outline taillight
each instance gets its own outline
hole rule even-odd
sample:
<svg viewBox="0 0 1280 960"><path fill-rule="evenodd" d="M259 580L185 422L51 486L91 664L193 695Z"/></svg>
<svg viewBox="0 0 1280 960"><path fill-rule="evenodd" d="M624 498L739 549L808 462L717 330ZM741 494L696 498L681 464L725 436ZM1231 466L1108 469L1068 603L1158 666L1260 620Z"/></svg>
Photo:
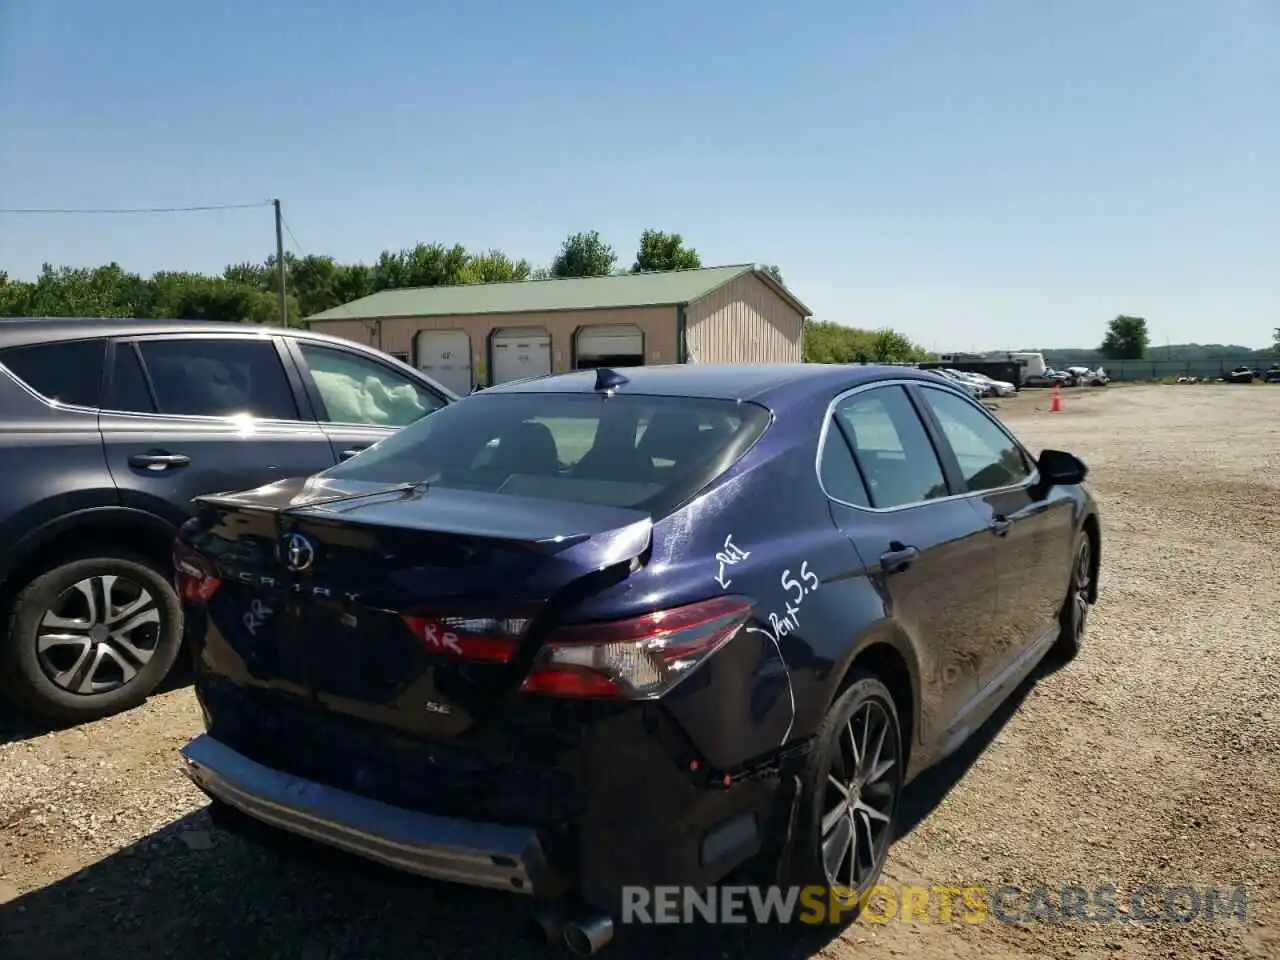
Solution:
<svg viewBox="0 0 1280 960"><path fill-rule="evenodd" d="M520 640L529 621L525 619L505 619L447 616L424 616L405 614L400 618L429 652L459 659L495 663L506 663L514 657L518 649Z"/></svg>
<svg viewBox="0 0 1280 960"><path fill-rule="evenodd" d="M212 562L197 552L179 542L175 542L173 550L174 574L175 587L181 599L187 602L198 604L208 603L222 583Z"/></svg>
<svg viewBox="0 0 1280 960"><path fill-rule="evenodd" d="M726 643L736 634L750 616L751 602L742 597L722 596L698 603L665 610L626 620L570 626L556 631L539 649L532 671L520 688L525 692L561 697L636 700L652 699L665 694Z"/></svg>

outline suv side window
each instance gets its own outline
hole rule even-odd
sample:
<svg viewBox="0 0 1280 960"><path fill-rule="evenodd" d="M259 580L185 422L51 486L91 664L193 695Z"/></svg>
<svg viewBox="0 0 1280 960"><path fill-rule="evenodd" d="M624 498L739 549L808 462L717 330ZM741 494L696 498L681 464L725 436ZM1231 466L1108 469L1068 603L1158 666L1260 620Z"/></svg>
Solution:
<svg viewBox="0 0 1280 960"><path fill-rule="evenodd" d="M958 461L969 492L978 492L1016 485L1027 480L1032 471L1021 449L987 413L963 399L945 391L924 387L921 393L937 420Z"/></svg>
<svg viewBox="0 0 1280 960"><path fill-rule="evenodd" d="M320 420L326 422L369 426L402 427L419 419L444 405L443 399L388 366L353 352L299 341L298 347L309 369L325 410L318 412Z"/></svg>
<svg viewBox="0 0 1280 960"><path fill-rule="evenodd" d="M10 348L0 351L0 362L29 387L46 398L64 404L96 408L99 404L99 395L105 359L106 339L58 342Z"/></svg>
<svg viewBox="0 0 1280 960"><path fill-rule="evenodd" d="M844 438L840 425L833 415L829 424L819 462L819 471L822 485L828 496L847 504L866 507L871 506L867 490L848 444Z"/></svg>
<svg viewBox="0 0 1280 960"><path fill-rule="evenodd" d="M896 507L948 496L949 491L941 464L918 413L903 387L895 385L875 388L846 397L836 411L854 448L853 452L868 487L872 506L879 508Z"/></svg>
<svg viewBox="0 0 1280 960"><path fill-rule="evenodd" d="M245 414L262 419L299 420L299 414L293 391L279 357L275 341L269 338L191 337L186 338L138 340L138 347L153 389L157 412L164 415L223 417ZM128 345L119 344L116 356Z"/></svg>

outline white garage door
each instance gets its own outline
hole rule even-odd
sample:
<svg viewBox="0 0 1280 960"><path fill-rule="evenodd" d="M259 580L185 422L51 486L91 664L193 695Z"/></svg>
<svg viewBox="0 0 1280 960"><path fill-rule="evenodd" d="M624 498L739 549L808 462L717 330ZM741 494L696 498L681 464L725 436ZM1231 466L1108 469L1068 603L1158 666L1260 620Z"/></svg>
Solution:
<svg viewBox="0 0 1280 960"><path fill-rule="evenodd" d="M519 379L549 374L552 370L550 334L539 328L514 328L495 331L493 338L493 370L492 383L497 384Z"/></svg>
<svg viewBox="0 0 1280 960"><path fill-rule="evenodd" d="M579 361L603 357L635 357L643 359L643 334L639 328L631 325L604 325L582 328L577 335L576 353Z"/></svg>
<svg viewBox="0 0 1280 960"><path fill-rule="evenodd" d="M417 367L430 377L457 394L464 395L470 392L473 386L470 355L471 349L469 334L461 330L439 330L435 331L423 331L417 334L416 343Z"/></svg>

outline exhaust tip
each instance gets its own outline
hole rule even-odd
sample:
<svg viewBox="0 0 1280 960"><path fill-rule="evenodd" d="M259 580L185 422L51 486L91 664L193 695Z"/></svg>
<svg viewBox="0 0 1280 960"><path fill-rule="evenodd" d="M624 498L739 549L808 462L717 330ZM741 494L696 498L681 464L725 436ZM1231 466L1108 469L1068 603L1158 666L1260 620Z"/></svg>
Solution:
<svg viewBox="0 0 1280 960"><path fill-rule="evenodd" d="M571 952L579 956L591 956L605 947L613 939L614 925L611 917L601 914L583 920L566 924L563 931L564 943Z"/></svg>

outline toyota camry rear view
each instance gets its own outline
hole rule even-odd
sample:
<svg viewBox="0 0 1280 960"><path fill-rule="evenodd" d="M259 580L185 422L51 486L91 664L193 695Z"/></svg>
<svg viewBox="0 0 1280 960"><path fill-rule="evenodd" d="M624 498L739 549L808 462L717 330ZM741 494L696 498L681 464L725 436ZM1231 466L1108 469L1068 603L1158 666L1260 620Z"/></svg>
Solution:
<svg viewBox="0 0 1280 960"><path fill-rule="evenodd" d="M187 774L212 798L214 817L231 827L255 821L424 876L511 891L562 909L569 945L588 953L607 942L624 887L713 884L749 861L784 881L862 893L875 882L888 852L904 782L961 743L1047 652L1075 653L1095 594L1101 529L1080 461L1058 450L1032 456L971 395L931 374L903 368L774 365L584 371L493 387L439 411L320 475L202 499L174 548L206 731L183 749Z"/></svg>

